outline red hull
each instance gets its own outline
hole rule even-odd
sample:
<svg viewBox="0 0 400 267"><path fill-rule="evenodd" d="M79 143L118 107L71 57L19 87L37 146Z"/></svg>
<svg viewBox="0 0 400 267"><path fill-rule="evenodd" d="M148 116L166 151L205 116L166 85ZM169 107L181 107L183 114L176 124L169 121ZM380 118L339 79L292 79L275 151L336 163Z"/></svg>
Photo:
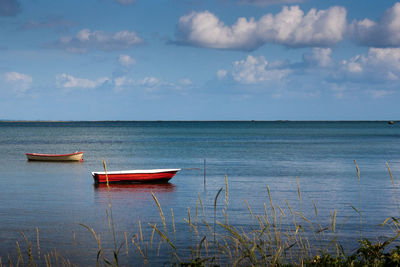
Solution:
<svg viewBox="0 0 400 267"><path fill-rule="evenodd" d="M113 172L108 173L108 179L109 183L114 183L118 182L123 183L123 182L130 183L157 183L167 182L180 170L171 170L167 171L158 172L150 173L111 173ZM98 173L94 172L92 173L95 183L106 183L107 181L105 173Z"/></svg>

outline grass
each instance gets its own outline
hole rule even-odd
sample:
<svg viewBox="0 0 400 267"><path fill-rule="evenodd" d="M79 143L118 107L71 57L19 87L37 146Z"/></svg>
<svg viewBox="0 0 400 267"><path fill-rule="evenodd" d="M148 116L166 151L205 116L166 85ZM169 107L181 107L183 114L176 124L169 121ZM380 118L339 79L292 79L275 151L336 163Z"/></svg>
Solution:
<svg viewBox="0 0 400 267"><path fill-rule="evenodd" d="M131 266L143 265L147 266L165 264L175 266L333 266L393 266L400 265L400 247L398 240L400 233L400 217L391 217L383 220L381 227L389 227L394 234L389 238L372 243L362 235L361 175L357 163L355 162L360 199L358 208L351 206L360 218L360 232L359 247L348 255L340 242L340 233L347 219L337 222L338 215L336 210L331 211L327 223L323 224L316 203L313 202L313 218L306 217L303 212L303 201L300 183L296 176L298 205L301 209L297 210L286 201L284 207L273 202L270 187L266 188L268 199L263 205L265 210L258 214L254 212L248 202L244 199L252 224L245 228L230 223L228 211L230 197L228 180L225 176L225 187L220 187L214 198L212 222L206 214L202 200L199 195L194 212L188 207L184 222L187 226L187 232L177 234L173 209L171 209L170 222L166 217L161 204L156 195L151 193L161 221L144 224L139 220L137 233L125 234L118 242L112 210L110 191L107 182L108 207L106 211L108 230L113 242L103 247L100 236L89 226L81 224L94 238L97 254L93 262L97 266L120 266L122 261ZM0 266L76 266L54 249L49 252L42 252L40 246L39 231L36 227L36 239L33 245L21 231L22 243L16 242L17 258L0 259ZM395 199L398 208L397 189L390 167L386 164L396 197ZM104 168L107 174L106 164L103 160ZM221 214L216 213L221 209Z"/></svg>

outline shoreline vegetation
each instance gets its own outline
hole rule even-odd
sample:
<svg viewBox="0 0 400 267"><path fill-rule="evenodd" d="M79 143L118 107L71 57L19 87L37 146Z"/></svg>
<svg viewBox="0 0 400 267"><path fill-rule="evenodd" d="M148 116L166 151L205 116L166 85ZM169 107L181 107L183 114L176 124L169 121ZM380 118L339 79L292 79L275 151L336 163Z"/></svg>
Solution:
<svg viewBox="0 0 400 267"><path fill-rule="evenodd" d="M248 227L241 227L237 222L230 223L228 210L230 200L228 179L225 175L225 186L220 188L214 198L212 216L206 214L202 199L198 196L195 209L187 207L187 217L183 219L187 227L187 233L177 233L175 226L176 221L173 209L165 211L155 194L151 193L159 214L159 221L145 223L138 220L136 233L117 232L115 227L117 219L113 217L110 187L107 179L107 197L106 222L108 226L109 243L103 244L99 233L87 225L79 224L89 232L93 239L93 246L97 256L92 259L92 266L156 266L160 265L181 266L400 266L400 214L396 217L383 218L380 227L391 230L391 235L378 239L378 232L374 243L363 237L363 221L360 182L362 178L356 161L354 161L359 188L359 203L351 206L358 217L360 230L357 249L348 252L341 243L341 229L345 225L347 217L339 223L336 210L330 211L328 220L323 220L315 202L313 201L314 214L313 218L305 216L303 212L303 198L300 183L297 178L297 202L294 206L285 200L285 206L278 205L272 198L270 188L266 186L267 200L263 203L264 213L255 213L244 198L249 217L253 223ZM22 231L21 234L22 240L16 242L16 256L0 259L0 267L7 266L79 266L63 256L56 248L47 252L41 251L39 229L36 227L36 237L30 241ZM400 211L397 186L389 166L386 162L387 170L393 186L396 204ZM103 158L103 165L107 175L106 163ZM184 240L177 240L183 236Z"/></svg>

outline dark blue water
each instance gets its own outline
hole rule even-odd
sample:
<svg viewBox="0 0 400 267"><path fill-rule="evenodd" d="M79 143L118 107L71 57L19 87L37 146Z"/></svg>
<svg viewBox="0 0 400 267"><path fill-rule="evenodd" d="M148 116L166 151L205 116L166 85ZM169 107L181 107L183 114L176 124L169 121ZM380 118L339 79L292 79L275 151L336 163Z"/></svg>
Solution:
<svg viewBox="0 0 400 267"><path fill-rule="evenodd" d="M106 210L108 206L107 188L94 186L90 171L102 171L102 157L107 161L108 170L117 170L155 168L183 168L167 185L124 185L111 187L112 208L118 241L124 240L123 232L127 231L128 241L138 230L138 220L146 227L148 222L161 224L157 209L150 192L157 196L170 223L171 217L170 212L173 208L177 232L184 237L189 230L185 221L188 206L193 217L200 196L204 205L207 219L212 222L214 196L220 187L225 188L225 174L228 178L229 190L229 205L228 212L231 224L246 226L253 224L244 200L248 201L254 213L261 215L264 211L264 202L268 203L267 185L270 189L273 201L289 214L285 201L311 219L315 218L313 200L318 208L319 223L329 223L329 214L336 209L338 225L346 218L340 235L345 240L356 240L360 235L360 220L352 205L362 212L362 236L373 238L388 234L387 230L380 228L379 224L390 216L399 216L397 189L400 172L400 124L389 125L385 122L257 122L30 122L0 122L0 257L4 260L8 254L15 254L16 241L23 242L19 231L23 231L32 242L36 242L36 227L39 228L41 250L45 251L54 248L73 261L85 264L94 264L96 257L96 244L90 232L78 224L85 224L95 229L106 243L111 240L108 230ZM83 163L61 163L27 162L24 154L28 152L45 153L69 153L80 150L85 152ZM385 162L388 162L397 186L393 187ZM219 214L224 205L225 191L218 201ZM300 184L303 201L299 202L296 176ZM354 160L358 163L362 175L358 181ZM204 188L203 160L206 159L206 187ZM149 230L144 229L145 234L150 234ZM135 251L131 245L131 255Z"/></svg>

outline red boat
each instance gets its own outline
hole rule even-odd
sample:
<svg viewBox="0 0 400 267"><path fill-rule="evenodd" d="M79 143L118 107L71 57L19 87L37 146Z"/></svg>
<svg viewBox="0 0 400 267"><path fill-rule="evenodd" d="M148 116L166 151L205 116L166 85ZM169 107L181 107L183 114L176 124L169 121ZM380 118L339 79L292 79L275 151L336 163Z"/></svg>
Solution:
<svg viewBox="0 0 400 267"><path fill-rule="evenodd" d="M64 154L50 154L30 153L26 153L27 159L30 161L83 161L83 156L84 152L74 152L76 153Z"/></svg>
<svg viewBox="0 0 400 267"><path fill-rule="evenodd" d="M168 182L177 172L182 169L149 169L147 170L135 170L113 171L107 172L108 179L109 183L125 182L130 183L155 183ZM95 183L106 183L107 181L105 172L91 172L94 179Z"/></svg>

